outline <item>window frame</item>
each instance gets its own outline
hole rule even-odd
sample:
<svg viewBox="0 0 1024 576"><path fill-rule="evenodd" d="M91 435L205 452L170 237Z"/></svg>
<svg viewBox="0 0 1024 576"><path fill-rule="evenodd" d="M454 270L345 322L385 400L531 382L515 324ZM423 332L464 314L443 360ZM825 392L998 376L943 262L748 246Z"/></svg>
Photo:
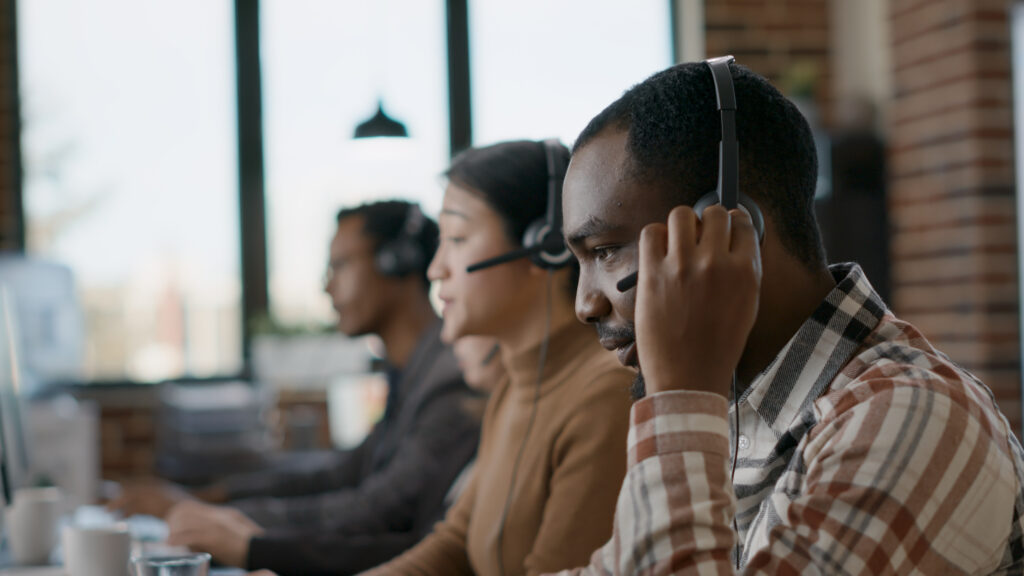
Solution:
<svg viewBox="0 0 1024 576"><path fill-rule="evenodd" d="M234 0L237 142L241 277L242 367L239 373L199 377L183 376L175 380L199 384L222 382L228 379L251 380L251 321L269 312L269 289L263 133L262 84L260 58L260 0ZM471 92L468 0L446 0L448 93L449 119L449 149L452 156L470 146L472 141L472 99ZM8 30L5 47L10 55L11 119L12 178L7 207L11 216L8 226L0 226L0 247L25 254L25 224L21 146L20 70L18 56L17 9L20 0L11 0L7 5ZM668 0L671 20L671 40L676 61L681 58L679 17L688 11L683 8L689 0ZM145 385L150 383L125 380L88 380L67 385L115 387Z"/></svg>

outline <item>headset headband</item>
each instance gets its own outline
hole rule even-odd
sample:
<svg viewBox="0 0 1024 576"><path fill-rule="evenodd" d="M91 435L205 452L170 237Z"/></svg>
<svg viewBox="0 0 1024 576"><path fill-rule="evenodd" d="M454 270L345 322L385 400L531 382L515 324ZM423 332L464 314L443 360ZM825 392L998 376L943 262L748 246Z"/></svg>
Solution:
<svg viewBox="0 0 1024 576"><path fill-rule="evenodd" d="M736 134L736 100L731 71L729 66L735 59L730 55L704 61L711 71L715 86L718 109L720 113L722 137L719 148L720 155L717 193L720 203L727 209L737 208L738 202L738 173L739 169L738 156L738 144Z"/></svg>
<svg viewBox="0 0 1024 576"><path fill-rule="evenodd" d="M565 175L565 166L558 162L556 153L559 143L557 139L549 139L544 141L544 145L547 165L548 179L548 193L546 214L550 230L560 232L562 228L562 212L560 188Z"/></svg>

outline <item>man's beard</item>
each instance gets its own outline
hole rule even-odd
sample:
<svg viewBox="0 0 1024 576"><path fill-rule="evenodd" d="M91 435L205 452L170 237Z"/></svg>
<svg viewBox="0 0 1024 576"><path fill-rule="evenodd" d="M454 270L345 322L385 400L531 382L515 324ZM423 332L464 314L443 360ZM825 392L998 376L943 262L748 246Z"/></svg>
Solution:
<svg viewBox="0 0 1024 576"><path fill-rule="evenodd" d="M646 395L646 390L644 378L642 372L638 371L633 380L630 391L634 402L643 399Z"/></svg>
<svg viewBox="0 0 1024 576"><path fill-rule="evenodd" d="M600 324L596 324L596 329L600 338L630 340L635 343L635 326L631 323L627 325L619 328L613 328ZM638 401L646 396L646 389L643 376L638 366L633 366L638 370L630 388L631 395L634 401Z"/></svg>

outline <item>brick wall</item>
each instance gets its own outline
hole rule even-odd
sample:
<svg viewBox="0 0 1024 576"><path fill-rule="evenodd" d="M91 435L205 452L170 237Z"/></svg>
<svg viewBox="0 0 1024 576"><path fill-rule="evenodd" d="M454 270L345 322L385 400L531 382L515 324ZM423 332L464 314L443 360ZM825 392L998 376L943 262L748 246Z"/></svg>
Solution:
<svg viewBox="0 0 1024 576"><path fill-rule="evenodd" d="M828 0L706 0L705 8L706 30L706 53L709 57L727 54L733 54L739 63L768 78L789 97L807 91L814 97L823 113L823 119L827 124L832 96L830 65L830 6ZM810 85L796 86L796 76L810 75Z"/></svg>
<svg viewBox="0 0 1024 576"><path fill-rule="evenodd" d="M100 471L103 479L119 480L157 475L156 442L159 424L158 409L158 388L153 386L132 386L128 387L83 387L75 390L74 395L80 400L90 401L100 406ZM274 437L279 439L282 449L317 450L331 448L331 442L326 395L323 391L285 391L278 394L273 415L268 415L268 423Z"/></svg>
<svg viewBox="0 0 1024 576"><path fill-rule="evenodd" d="M983 379L994 390L1005 414L1019 431L1021 423L1020 364L1011 75L1008 14L1009 0L888 0L888 79L893 95L891 101L881 102L888 148L888 206L891 223L892 305L896 313L917 325L942 350ZM831 58L842 26L850 27L834 4L851 0L707 0L705 6L707 55L734 54L739 62L768 77L791 97L793 70L816 71L810 86L827 128L834 116L836 73Z"/></svg>
<svg viewBox="0 0 1024 576"><path fill-rule="evenodd" d="M100 474L103 479L118 480L154 475L155 471L155 450L157 389L151 386L121 387L83 387L72 390L74 395L79 400L93 403L99 407Z"/></svg>
<svg viewBox="0 0 1024 576"><path fill-rule="evenodd" d="M104 479L117 480L151 476L155 474L155 459L154 444L155 436L154 413L152 408L133 407L108 407L101 408L100 438L101 446L100 455L101 475Z"/></svg>
<svg viewBox="0 0 1024 576"><path fill-rule="evenodd" d="M1020 430L1020 361L1018 323L1018 297L1011 61L1007 0L891 0L890 11L894 95L889 117L890 215L892 224L893 306L897 313L918 326L936 345L992 387L1006 416Z"/></svg>

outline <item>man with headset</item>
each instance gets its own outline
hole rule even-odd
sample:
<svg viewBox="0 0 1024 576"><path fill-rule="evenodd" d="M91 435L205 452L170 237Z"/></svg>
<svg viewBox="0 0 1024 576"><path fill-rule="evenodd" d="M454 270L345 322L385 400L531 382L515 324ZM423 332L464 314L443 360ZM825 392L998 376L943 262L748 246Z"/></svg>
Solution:
<svg viewBox="0 0 1024 576"><path fill-rule="evenodd" d="M339 211L324 287L338 315L338 329L349 336L377 334L385 344L389 393L384 417L362 444L310 469L282 468L231 477L202 492L209 504L170 490L130 494L114 505L131 511L167 515L170 532L169 543L211 553L220 563L251 568L287 569L283 573L355 573L385 561L413 545L444 513L444 499L449 487L476 451L483 400L467 389L449 346L440 341L440 323L429 301L426 269L438 243L438 227L414 204L389 200Z"/></svg>
<svg viewBox="0 0 1024 576"><path fill-rule="evenodd" d="M578 139L564 185L564 235L582 265L576 305L579 320L593 324L606 348L618 350L620 362L638 368L628 453L629 469L618 504L614 537L577 574L749 574L866 573L873 574L1020 573L1024 556L1024 463L1021 448L987 387L932 347L920 332L888 311L856 263L827 266L813 211L817 161L807 121L764 79L726 58L672 67L637 85L593 119Z"/></svg>

